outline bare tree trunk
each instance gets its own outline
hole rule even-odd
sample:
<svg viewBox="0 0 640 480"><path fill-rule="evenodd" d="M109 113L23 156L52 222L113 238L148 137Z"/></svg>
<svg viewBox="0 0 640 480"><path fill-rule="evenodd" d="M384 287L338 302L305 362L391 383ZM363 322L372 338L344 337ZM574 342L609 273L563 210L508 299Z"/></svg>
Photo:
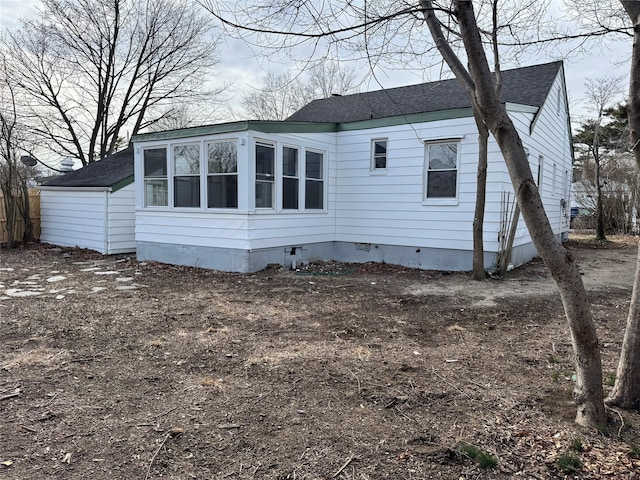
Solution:
<svg viewBox="0 0 640 480"><path fill-rule="evenodd" d="M475 18L472 1L454 0L454 13L458 20L469 64L469 71L462 69L460 61L448 44L441 42L443 37L439 22L433 13L432 1L424 0L420 3L425 9L425 17L436 44L443 57L470 96L472 103L495 138L505 159L522 214L535 246L551 273L559 289L570 329L574 353L577 379L574 390L574 396L577 407L576 422L582 425L597 426L607 422L603 399L601 360L598 339L578 266L570 253L564 248L556 237L545 213L538 189L535 184L521 140L516 129L496 94L493 77L490 71Z"/></svg>
<svg viewBox="0 0 640 480"><path fill-rule="evenodd" d="M486 185L488 154L488 139L489 133L487 127L474 111L478 134L479 148L477 173L476 200L473 224L473 260L472 279L478 281L486 280L486 274L484 266L484 255L483 230L486 196Z"/></svg>
<svg viewBox="0 0 640 480"><path fill-rule="evenodd" d="M640 407L640 243L632 294L623 343L614 386L612 391L607 399L607 404L624 408L633 409ZM632 53L630 79L628 109L628 118L631 135L632 149L636 162L636 167L640 170L640 1L621 1L622 4L629 16L634 26L634 40Z"/></svg>
<svg viewBox="0 0 640 480"><path fill-rule="evenodd" d="M597 199L596 200L596 240L604 242L606 240L604 222L604 213L602 197L601 174L601 168L599 155L595 151L596 147L594 147L595 174L596 194Z"/></svg>

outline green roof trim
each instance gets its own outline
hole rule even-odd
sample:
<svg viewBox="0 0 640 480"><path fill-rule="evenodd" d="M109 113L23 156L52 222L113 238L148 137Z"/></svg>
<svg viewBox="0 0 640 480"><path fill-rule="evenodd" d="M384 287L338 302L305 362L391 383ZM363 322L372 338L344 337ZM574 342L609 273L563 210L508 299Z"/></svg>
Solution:
<svg viewBox="0 0 640 480"><path fill-rule="evenodd" d="M446 110L380 118L375 119L341 123L329 123L286 121L246 121L209 125L168 131L138 134L133 137L132 142L160 141L181 139L211 135L252 131L276 134L299 133L327 133L360 130L400 125L473 117L473 111L471 107ZM506 104L508 110L532 112L538 111L538 107L522 106L515 104Z"/></svg>
<svg viewBox="0 0 640 480"><path fill-rule="evenodd" d="M133 183L134 183L134 176L132 175L118 182L111 187L111 191L112 193L117 191Z"/></svg>
<svg viewBox="0 0 640 480"><path fill-rule="evenodd" d="M459 109L455 109L430 112L400 116L389 117L360 121L344 123L338 124L338 131L349 131L399 125L415 123L430 122L435 121L469 117L473 117L473 112L471 108L463 108Z"/></svg>
<svg viewBox="0 0 640 480"><path fill-rule="evenodd" d="M132 141L137 142L180 139L210 135L231 133L248 131L250 130L265 133L316 133L337 132L337 125L333 123L294 122L278 121L241 121L187 128L183 129L139 134L133 136Z"/></svg>

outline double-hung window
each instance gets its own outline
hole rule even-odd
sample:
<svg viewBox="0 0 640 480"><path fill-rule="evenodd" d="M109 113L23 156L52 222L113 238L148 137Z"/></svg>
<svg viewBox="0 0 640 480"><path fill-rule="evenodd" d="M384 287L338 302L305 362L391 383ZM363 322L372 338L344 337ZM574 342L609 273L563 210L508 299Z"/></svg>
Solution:
<svg viewBox="0 0 640 480"><path fill-rule="evenodd" d="M167 167L167 149L164 147L160 148L152 148L143 150L144 188L144 206L168 206L168 190Z"/></svg>
<svg viewBox="0 0 640 480"><path fill-rule="evenodd" d="M200 148L199 144L192 144L188 145L177 145L173 146L174 202L174 207L200 207Z"/></svg>
<svg viewBox="0 0 640 480"><path fill-rule="evenodd" d="M371 171L379 171L386 170L387 166L387 139L377 139L372 141L371 156L372 154L371 163Z"/></svg>
<svg viewBox="0 0 640 480"><path fill-rule="evenodd" d="M305 209L324 209L324 190L323 169L324 157L322 153L307 150L305 153Z"/></svg>
<svg viewBox="0 0 640 480"><path fill-rule="evenodd" d="M282 208L286 210L289 209L299 209L299 149L284 146L283 150L282 190Z"/></svg>
<svg viewBox="0 0 640 480"><path fill-rule="evenodd" d="M222 141L207 144L207 194L208 208L238 208L238 185L237 162L237 145L235 141Z"/></svg>
<svg viewBox="0 0 640 480"><path fill-rule="evenodd" d="M273 145L261 143L256 143L255 154L256 167L255 178L255 208L274 208L275 177L275 149Z"/></svg>
<svg viewBox="0 0 640 480"><path fill-rule="evenodd" d="M426 143L425 190L424 199L451 199L457 197L458 157L458 142Z"/></svg>

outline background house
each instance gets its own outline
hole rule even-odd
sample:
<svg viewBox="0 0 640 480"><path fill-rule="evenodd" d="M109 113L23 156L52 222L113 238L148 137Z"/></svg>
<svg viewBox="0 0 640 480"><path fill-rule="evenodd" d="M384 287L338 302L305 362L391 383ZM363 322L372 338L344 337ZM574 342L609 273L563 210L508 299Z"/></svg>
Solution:
<svg viewBox="0 0 640 480"><path fill-rule="evenodd" d="M136 190L136 243L138 258L242 272L259 270L272 262L285 265L311 260L378 261L427 269L470 270L472 263L472 226L475 198L478 146L477 131L469 101L455 79L313 101L283 122L238 122L139 135L134 138ZM562 62L503 71L502 99L529 153L531 169L539 184L546 212L557 235L566 237L569 226L569 194L572 157L566 92ZM494 138L489 139L489 162L484 240L486 268L492 267L507 235L514 198L510 178ZM537 254L522 220L517 227L512 257L514 264L523 263Z"/></svg>
<svg viewBox="0 0 640 480"><path fill-rule="evenodd" d="M39 187L41 191L41 241L62 246L73 246L92 249L105 254L126 253L135 251L135 192L133 172L133 147L129 148L79 169L46 181Z"/></svg>

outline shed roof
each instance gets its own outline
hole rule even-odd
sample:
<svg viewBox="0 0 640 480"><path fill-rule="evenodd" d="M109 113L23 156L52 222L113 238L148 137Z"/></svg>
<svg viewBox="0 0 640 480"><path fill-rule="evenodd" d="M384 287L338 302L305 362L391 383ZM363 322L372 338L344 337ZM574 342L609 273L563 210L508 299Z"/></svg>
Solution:
<svg viewBox="0 0 640 480"><path fill-rule="evenodd" d="M125 149L106 157L99 161L91 163L79 169L54 178L43 183L42 186L47 187L112 187L123 186L133 181L134 171L134 164L133 145Z"/></svg>
<svg viewBox="0 0 640 480"><path fill-rule="evenodd" d="M408 86L343 96L336 96L312 101L290 116L286 121L307 122L330 122L339 123L354 122L382 118L472 107L470 101L456 78ZM558 73L562 68L562 61L502 71L503 84L501 91L501 101L536 107L542 106Z"/></svg>

